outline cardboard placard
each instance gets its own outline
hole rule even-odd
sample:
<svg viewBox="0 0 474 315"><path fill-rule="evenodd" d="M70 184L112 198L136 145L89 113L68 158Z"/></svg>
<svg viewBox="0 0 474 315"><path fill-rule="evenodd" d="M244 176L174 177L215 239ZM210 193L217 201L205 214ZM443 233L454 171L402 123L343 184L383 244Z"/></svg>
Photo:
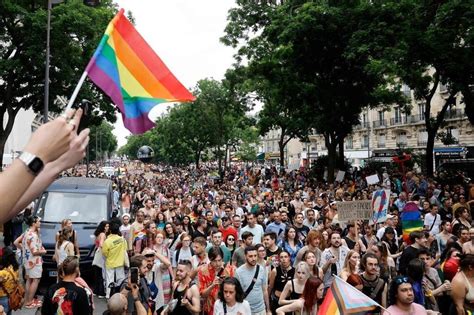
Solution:
<svg viewBox="0 0 474 315"><path fill-rule="evenodd" d="M372 204L372 200L359 200L355 201L342 202L337 203L338 214L338 218L340 222L345 222L353 220L370 220L373 215Z"/></svg>
<svg viewBox="0 0 474 315"><path fill-rule="evenodd" d="M345 173L345 171L338 171L337 175L335 180L339 182L343 181Z"/></svg>
<svg viewBox="0 0 474 315"><path fill-rule="evenodd" d="M368 185L374 185L379 183L380 181L380 180L377 174L375 174L373 175L367 176L366 179Z"/></svg>

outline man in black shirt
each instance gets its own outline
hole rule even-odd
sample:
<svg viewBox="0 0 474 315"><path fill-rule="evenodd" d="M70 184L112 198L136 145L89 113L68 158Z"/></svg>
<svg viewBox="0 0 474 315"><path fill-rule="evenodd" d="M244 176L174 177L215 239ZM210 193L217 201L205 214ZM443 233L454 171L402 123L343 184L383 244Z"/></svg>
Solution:
<svg viewBox="0 0 474 315"><path fill-rule="evenodd" d="M92 308L85 290L75 284L75 280L79 275L79 259L73 256L70 256L65 259L58 269L58 274L60 278L59 282L49 287L44 298L44 301L41 310L41 314L45 315L56 314L68 314L85 315L92 314Z"/></svg>
<svg viewBox="0 0 474 315"><path fill-rule="evenodd" d="M399 272L404 275L406 275L406 269L409 262L413 259L418 257L418 253L419 249L427 247L427 239L425 235L425 232L421 231L415 231L410 233L409 237L412 244L404 249L399 261Z"/></svg>

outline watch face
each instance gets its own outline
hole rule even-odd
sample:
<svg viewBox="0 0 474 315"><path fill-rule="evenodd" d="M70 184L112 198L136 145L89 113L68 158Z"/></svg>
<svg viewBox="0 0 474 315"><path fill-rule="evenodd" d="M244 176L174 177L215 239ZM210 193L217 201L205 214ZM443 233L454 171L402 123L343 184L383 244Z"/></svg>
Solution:
<svg viewBox="0 0 474 315"><path fill-rule="evenodd" d="M29 167L34 173L37 173L41 171L43 167L43 162L37 157L36 157L30 162Z"/></svg>

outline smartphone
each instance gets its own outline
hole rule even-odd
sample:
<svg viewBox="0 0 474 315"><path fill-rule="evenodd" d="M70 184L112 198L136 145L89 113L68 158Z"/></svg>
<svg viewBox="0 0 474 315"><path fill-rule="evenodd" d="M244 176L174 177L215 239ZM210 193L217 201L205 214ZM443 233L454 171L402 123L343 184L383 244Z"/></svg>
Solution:
<svg viewBox="0 0 474 315"><path fill-rule="evenodd" d="M78 134L89 125L90 121L90 117L89 110L91 109L92 105L90 101L85 99L84 98L81 102L73 105L73 108L77 109L82 108L83 110L83 114L80 122L78 128L77 132Z"/></svg>
<svg viewBox="0 0 474 315"><path fill-rule="evenodd" d="M131 268L130 269L130 282L133 284L138 284L138 269L137 267L133 267Z"/></svg>

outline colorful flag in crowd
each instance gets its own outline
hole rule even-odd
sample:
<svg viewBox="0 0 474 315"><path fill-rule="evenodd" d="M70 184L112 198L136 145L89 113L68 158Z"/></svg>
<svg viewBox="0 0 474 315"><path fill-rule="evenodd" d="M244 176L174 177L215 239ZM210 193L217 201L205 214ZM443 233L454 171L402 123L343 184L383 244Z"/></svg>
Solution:
<svg viewBox="0 0 474 315"><path fill-rule="evenodd" d="M390 190L381 189L374 192L372 196L371 205L373 212L372 220L374 224L379 223L385 222L387 218L387 213L389 205L390 199Z"/></svg>
<svg viewBox="0 0 474 315"><path fill-rule="evenodd" d="M175 77L159 57L136 30L124 15L124 11L122 8L109 24L101 41L86 69L90 79L108 95L120 110L126 128L134 134L142 133L152 128L154 124L148 117L149 111L158 104L166 102L177 102L194 101L194 97Z"/></svg>
<svg viewBox="0 0 474 315"><path fill-rule="evenodd" d="M402 228L403 234L403 239L405 243L410 244L409 238L409 234L414 231L418 231L423 229L423 222L421 218L421 214L418 205L414 202L407 202L403 209L401 213Z"/></svg>
<svg viewBox="0 0 474 315"><path fill-rule="evenodd" d="M318 311L318 315L358 314L373 310L378 307L382 307L379 304L357 289L340 278L336 276L329 290L327 290L326 295Z"/></svg>

